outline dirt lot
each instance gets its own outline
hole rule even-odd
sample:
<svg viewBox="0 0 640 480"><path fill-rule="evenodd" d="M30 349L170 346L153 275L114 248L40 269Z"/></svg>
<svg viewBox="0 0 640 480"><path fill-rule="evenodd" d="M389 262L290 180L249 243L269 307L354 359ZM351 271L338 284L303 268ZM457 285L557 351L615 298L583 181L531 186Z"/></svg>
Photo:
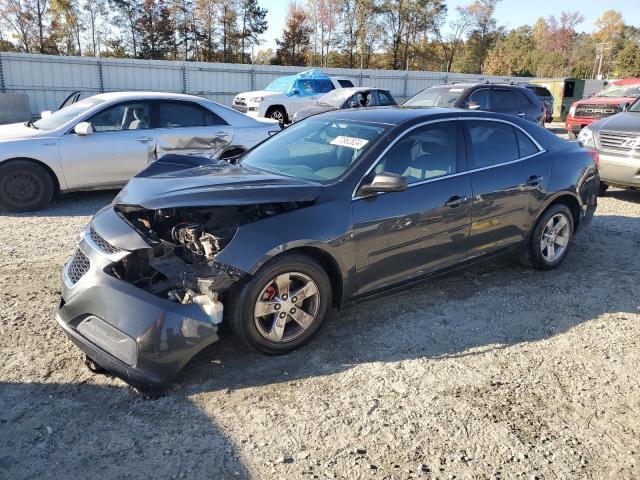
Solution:
<svg viewBox="0 0 640 480"><path fill-rule="evenodd" d="M121 380L89 374L79 356L52 318L59 296L59 275L63 264L73 251L76 236L94 211L111 200L113 193L69 195L41 215L0 216L0 478L394 478L640 478L640 193L612 191L602 199L593 225L579 236L564 265L557 271L542 273L507 262L428 283L392 297L381 298L334 313L317 339L297 353L273 359L249 352L237 338L225 337L193 361L164 398L153 400L138 398Z"/></svg>

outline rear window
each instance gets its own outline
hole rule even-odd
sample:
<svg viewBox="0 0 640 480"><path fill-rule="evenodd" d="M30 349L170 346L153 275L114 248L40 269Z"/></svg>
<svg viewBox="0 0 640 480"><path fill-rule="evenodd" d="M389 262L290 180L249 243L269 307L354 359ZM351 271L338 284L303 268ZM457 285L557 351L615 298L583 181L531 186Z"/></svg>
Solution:
<svg viewBox="0 0 640 480"><path fill-rule="evenodd" d="M226 125L226 122L212 112L198 105L184 102L163 102L159 104L158 128L168 128L195 127L219 125Z"/></svg>
<svg viewBox="0 0 640 480"><path fill-rule="evenodd" d="M449 86L442 86L429 88L420 92L413 97L404 102L404 106L423 107L453 107L456 102L465 90L464 88L451 85Z"/></svg>
<svg viewBox="0 0 640 480"><path fill-rule="evenodd" d="M495 90L492 92L493 96L493 108L498 111L503 111L513 109L516 103L515 92L510 90Z"/></svg>
<svg viewBox="0 0 640 480"><path fill-rule="evenodd" d="M349 80L338 80L339 85L343 88L349 88L354 87L354 84Z"/></svg>
<svg viewBox="0 0 640 480"><path fill-rule="evenodd" d="M535 90L537 95L543 97L550 97L552 96L551 92L547 89L543 87L536 87L536 89Z"/></svg>
<svg viewBox="0 0 640 480"><path fill-rule="evenodd" d="M508 162L516 160L520 157L518 143L513 127L506 123L486 121L468 121L467 124L469 135L471 141L474 164L474 168L480 168Z"/></svg>

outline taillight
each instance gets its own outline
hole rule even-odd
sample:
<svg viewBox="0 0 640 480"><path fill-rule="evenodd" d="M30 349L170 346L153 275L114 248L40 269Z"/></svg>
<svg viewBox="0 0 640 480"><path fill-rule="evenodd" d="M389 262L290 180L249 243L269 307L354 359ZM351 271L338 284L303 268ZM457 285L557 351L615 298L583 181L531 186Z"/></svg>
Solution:
<svg viewBox="0 0 640 480"><path fill-rule="evenodd" d="M600 160L598 151L593 149L587 149L588 154L590 155L592 159L597 168L599 165Z"/></svg>

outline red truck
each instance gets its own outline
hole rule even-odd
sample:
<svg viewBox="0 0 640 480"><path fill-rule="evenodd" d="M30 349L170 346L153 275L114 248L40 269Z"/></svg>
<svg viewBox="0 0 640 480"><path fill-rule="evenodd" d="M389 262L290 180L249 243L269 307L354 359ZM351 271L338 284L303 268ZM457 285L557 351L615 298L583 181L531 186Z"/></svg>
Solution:
<svg viewBox="0 0 640 480"><path fill-rule="evenodd" d="M569 111L566 121L565 127L570 137L575 138L582 128L602 118L617 114L623 111L640 96L640 78L631 78L629 79L616 80L608 83L599 93L592 97L574 102Z"/></svg>

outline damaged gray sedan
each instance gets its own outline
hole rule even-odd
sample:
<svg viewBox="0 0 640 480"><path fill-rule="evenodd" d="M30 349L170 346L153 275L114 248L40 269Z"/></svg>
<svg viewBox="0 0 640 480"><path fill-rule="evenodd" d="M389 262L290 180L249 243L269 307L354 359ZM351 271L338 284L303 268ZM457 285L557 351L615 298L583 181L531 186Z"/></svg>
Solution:
<svg viewBox="0 0 640 480"><path fill-rule="evenodd" d="M56 320L86 355L88 365L95 370L105 369L143 391L161 391L194 355L218 339L218 329L223 321L252 347L265 354L285 354L307 343L318 331L329 309L397 287L409 285L428 277L506 253L524 253L532 265L542 270L558 267L568 253L574 234L591 220L595 210L599 181L595 158L577 145L564 141L529 122L497 114L439 109L390 108L371 111L340 111L315 116L289 127L238 158L224 161L193 156L165 155L131 180L112 203L97 213L81 236L77 251L63 269L63 292Z"/></svg>

